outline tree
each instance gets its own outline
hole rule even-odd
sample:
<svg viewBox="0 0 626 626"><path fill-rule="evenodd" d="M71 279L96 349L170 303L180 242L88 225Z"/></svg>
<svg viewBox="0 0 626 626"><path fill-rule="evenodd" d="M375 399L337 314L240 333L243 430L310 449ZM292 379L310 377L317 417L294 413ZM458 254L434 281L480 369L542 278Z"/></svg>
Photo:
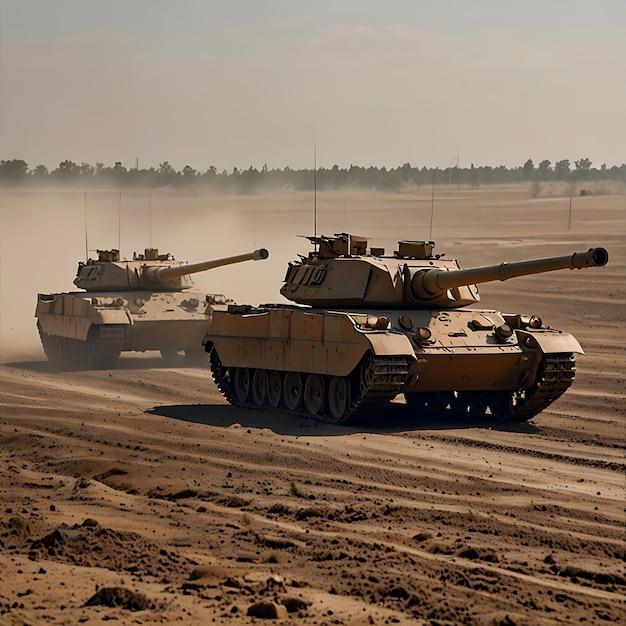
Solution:
<svg viewBox="0 0 626 626"><path fill-rule="evenodd" d="M178 177L178 173L174 169L167 161L166 161L160 164L159 163L158 175L160 183L166 185L174 183Z"/></svg>
<svg viewBox="0 0 626 626"><path fill-rule="evenodd" d="M566 159L557 162L554 169L555 175L556 180L563 180L567 179L567 178L570 173L570 161Z"/></svg>
<svg viewBox="0 0 626 626"><path fill-rule="evenodd" d="M538 179L542 181L549 180L550 176L551 168L551 162L548 160L544 160L540 162L540 163L537 169Z"/></svg>
<svg viewBox="0 0 626 626"><path fill-rule="evenodd" d="M576 180L583 180L587 178L591 166L591 162L588 158L584 158L574 162L576 168L575 175Z"/></svg>
<svg viewBox="0 0 626 626"><path fill-rule="evenodd" d="M175 174L175 170L173 168L169 163L170 162L165 161L165 162L159 164L159 166L158 173L163 176L169 176L173 174Z"/></svg>
<svg viewBox="0 0 626 626"><path fill-rule="evenodd" d="M535 170L533 161L529 158L523 166L523 176L524 180L530 181L534 178L534 174Z"/></svg>
<svg viewBox="0 0 626 626"><path fill-rule="evenodd" d="M215 183L217 176L217 171L215 166L210 166L208 170L204 173L199 175L201 179L209 185L213 185Z"/></svg>
<svg viewBox="0 0 626 626"><path fill-rule="evenodd" d="M0 180L6 181L12 183L18 183L22 181L26 178L28 170L28 165L24 160L4 160L0 161Z"/></svg>
<svg viewBox="0 0 626 626"><path fill-rule="evenodd" d="M70 160L65 160L60 163L56 170L52 171L52 177L64 181L71 181L73 178L75 181L80 173L80 169L78 165Z"/></svg>
<svg viewBox="0 0 626 626"><path fill-rule="evenodd" d="M34 169L31 173L33 177L38 178L42 178L42 179L49 176L49 173L47 168L45 165L39 164Z"/></svg>
<svg viewBox="0 0 626 626"><path fill-rule="evenodd" d="M83 162L79 168L79 172L82 177L92 177L94 174L95 170L92 166L88 164Z"/></svg>

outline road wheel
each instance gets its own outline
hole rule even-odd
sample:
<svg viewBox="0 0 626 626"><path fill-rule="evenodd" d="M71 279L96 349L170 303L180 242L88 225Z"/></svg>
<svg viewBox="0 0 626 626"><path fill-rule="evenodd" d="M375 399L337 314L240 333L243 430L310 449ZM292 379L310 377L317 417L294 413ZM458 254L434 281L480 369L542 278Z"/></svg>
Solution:
<svg viewBox="0 0 626 626"><path fill-rule="evenodd" d="M306 379L304 391L304 405L307 412L314 416L319 414L324 404L324 387L323 382L320 376L316 374L309 374Z"/></svg>
<svg viewBox="0 0 626 626"><path fill-rule="evenodd" d="M250 371L246 368L236 368L234 379L234 389L236 398L243 403L247 401L250 390L251 382Z"/></svg>
<svg viewBox="0 0 626 626"><path fill-rule="evenodd" d="M253 375L252 384L252 398L255 405L260 407L264 405L266 400L268 383L268 379L266 371L262 369L257 369Z"/></svg>
<svg viewBox="0 0 626 626"><path fill-rule="evenodd" d="M349 406L350 401L348 380L344 377L335 376L331 378L328 387L328 407L330 416L338 423L342 420Z"/></svg>
<svg viewBox="0 0 626 626"><path fill-rule="evenodd" d="M295 372L289 372L285 374L284 383L284 400L287 408L292 411L298 410L302 401L303 391L302 378L300 374Z"/></svg>
<svg viewBox="0 0 626 626"><path fill-rule="evenodd" d="M281 375L278 371L272 371L268 377L266 392L267 394L267 401L272 408L277 408L281 402L283 386Z"/></svg>

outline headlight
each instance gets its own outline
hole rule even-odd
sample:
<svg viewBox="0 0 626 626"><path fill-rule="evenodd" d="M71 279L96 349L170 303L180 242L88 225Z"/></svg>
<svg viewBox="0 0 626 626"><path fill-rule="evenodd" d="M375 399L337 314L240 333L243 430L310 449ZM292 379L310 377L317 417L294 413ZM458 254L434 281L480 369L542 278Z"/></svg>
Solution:
<svg viewBox="0 0 626 626"><path fill-rule="evenodd" d="M507 323L503 323L503 324L495 328L494 332L497 337L502 340L506 340L512 336L513 330L511 326Z"/></svg>
<svg viewBox="0 0 626 626"><path fill-rule="evenodd" d="M427 327L420 326L416 328L414 332L413 337L415 341L418 345L423 345L428 343L431 339L432 335L432 331Z"/></svg>

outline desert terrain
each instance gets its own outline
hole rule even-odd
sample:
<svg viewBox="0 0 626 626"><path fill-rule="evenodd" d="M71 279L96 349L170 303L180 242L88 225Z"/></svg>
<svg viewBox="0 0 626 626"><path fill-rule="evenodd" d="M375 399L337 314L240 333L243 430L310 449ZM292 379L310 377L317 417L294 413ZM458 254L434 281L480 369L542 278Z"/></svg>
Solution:
<svg viewBox="0 0 626 626"><path fill-rule="evenodd" d="M278 293L288 261L306 252L314 226L312 195L292 192L265 196L211 197L119 191L5 190L0 191L0 624L252 624L275 620L306 625L424 624L529 625L624 623L626 616L625 520L626 378L626 195L623 189L581 197L548 187L535 197L521 187L473 189L437 188L433 210L430 189L394 194L326 192L317 194L317 233L358 233L391 252L399 239L435 239L438 251L468 267L562 255L596 246L607 247L610 257L607 267L545 274L481 286L484 308L541 315L545 324L571 332L583 346L573 387L539 416L524 424L455 423L414 415L399 397L379 422L355 427L329 426L268 411L248 411L231 407L220 395L207 368L164 363L157 353L123 354L115 368L97 371L58 371L47 362L39 344L33 315L38 292L72 291L76 265L88 249L120 247L124 257L151 245L192 263L268 247L270 260L217 269L194 277L197 287L252 304L282 301Z"/></svg>

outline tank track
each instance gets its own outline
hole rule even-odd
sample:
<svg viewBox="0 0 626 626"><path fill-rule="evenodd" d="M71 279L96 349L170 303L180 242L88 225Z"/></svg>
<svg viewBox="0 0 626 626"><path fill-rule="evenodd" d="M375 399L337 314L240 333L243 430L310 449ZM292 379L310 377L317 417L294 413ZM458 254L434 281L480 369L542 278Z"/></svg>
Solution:
<svg viewBox="0 0 626 626"><path fill-rule="evenodd" d="M366 419L380 413L400 392L408 376L408 360L403 357L378 357L371 355L366 355L357 369L359 373L359 390L358 397L352 403L341 423L345 423L348 418L353 421Z"/></svg>
<svg viewBox="0 0 626 626"><path fill-rule="evenodd" d="M329 415L325 407L318 415L313 415L302 409L292 411L282 405L273 410L295 416L321 421L325 423L343 424L369 418L379 414L400 392L408 374L408 360L404 357L377 357L369 353L348 377L351 390L351 403L340 419L336 419ZM217 387L227 401L234 406L253 409L268 409L268 406L259 406L250 401L242 402L235 395L228 369L223 367L216 350L212 349L210 353L210 367Z"/></svg>
<svg viewBox="0 0 626 626"><path fill-rule="evenodd" d="M575 358L573 353L557 353L544 355L541 368L534 386L529 390L525 392L523 399L512 407L512 410L507 420L515 422L527 421L542 411L564 394L571 385L575 377Z"/></svg>
<svg viewBox="0 0 626 626"><path fill-rule="evenodd" d="M51 363L67 367L83 369L97 369L110 367L115 364L123 347L125 327L116 325L97 327L92 327L87 341L47 334L38 322L37 327L44 352Z"/></svg>
<svg viewBox="0 0 626 626"><path fill-rule="evenodd" d="M227 370L223 366L214 348L209 353L209 361L213 379L220 392L229 403L235 406L243 406L236 397L229 382L226 377Z"/></svg>
<svg viewBox="0 0 626 626"><path fill-rule="evenodd" d="M496 422L522 422L530 420L563 395L571 385L575 377L575 359L572 353L544 354L535 383L530 389L510 392L479 391L455 395L451 392L442 398L440 394L415 394L416 398L410 404L420 412L426 412L452 415L457 418L488 418L487 409L491 414L491 419ZM281 405L274 410L296 416L315 419L327 423L343 424L351 422L361 422L378 415L400 393L408 375L408 360L402 357L377 357L368 353L349 377L352 401L340 419L334 419L326 410L317 415L312 415L301 409L294 412ZM227 401L234 406L253 409L263 409L268 407L258 406L251 401L242 402L235 395L227 368L223 367L214 348L210 354L210 363L214 380L218 388Z"/></svg>

